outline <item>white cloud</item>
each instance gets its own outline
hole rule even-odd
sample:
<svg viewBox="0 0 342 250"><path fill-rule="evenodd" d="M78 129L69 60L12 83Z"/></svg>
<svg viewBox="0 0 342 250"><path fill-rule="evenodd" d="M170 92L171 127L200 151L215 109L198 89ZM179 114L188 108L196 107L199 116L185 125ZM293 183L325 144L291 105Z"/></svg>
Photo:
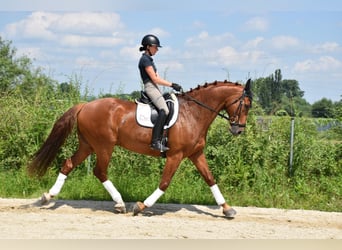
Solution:
<svg viewBox="0 0 342 250"><path fill-rule="evenodd" d="M52 23L51 21L50 27L52 31L60 33L82 34L87 35L110 35L115 34L115 31L120 30L123 26L120 20L120 16L115 13L110 13L88 12L84 12L80 13L68 13L60 15Z"/></svg>
<svg viewBox="0 0 342 250"><path fill-rule="evenodd" d="M276 36L271 39L272 47L276 48L277 49L286 49L290 47L294 47L298 46L300 42L299 41L297 38L290 36Z"/></svg>
<svg viewBox="0 0 342 250"><path fill-rule="evenodd" d="M340 50L341 50L341 48L338 43L334 42L325 42L325 43L317 45L316 44L313 48L314 53L324 53L328 52L328 53L332 52L336 52Z"/></svg>
<svg viewBox="0 0 342 250"><path fill-rule="evenodd" d="M323 56L316 60L309 59L301 62L297 62L294 67L294 71L302 73L307 72L324 72L331 71L342 70L342 62L330 56Z"/></svg>
<svg viewBox="0 0 342 250"><path fill-rule="evenodd" d="M215 56L211 58L213 64L232 66L231 65L237 66L238 65L243 68L248 67L252 64L256 63L260 63L261 60L262 62L262 57L264 57L264 52L257 50L246 50L240 51L230 46L226 46L217 50L213 55Z"/></svg>
<svg viewBox="0 0 342 250"><path fill-rule="evenodd" d="M196 21L193 22L193 27L197 29L204 29L202 28L206 27L205 23L204 23L201 21L196 20Z"/></svg>
<svg viewBox="0 0 342 250"><path fill-rule="evenodd" d="M257 37L241 45L241 42L236 39L231 33L225 33L218 35L212 36L206 31L202 31L197 36L188 38L186 44L189 48L183 56L187 59L196 59L197 61L201 61L220 68L223 66L238 66L244 68L249 67L253 64L258 64L263 57L265 57L265 53L258 47L266 40L262 37Z"/></svg>
<svg viewBox="0 0 342 250"><path fill-rule="evenodd" d="M191 37L186 40L186 45L191 46L206 46L207 42L208 43L210 36L209 38L209 33L206 31L202 31L195 37ZM214 39L212 36L211 39Z"/></svg>
<svg viewBox="0 0 342 250"><path fill-rule="evenodd" d="M120 51L120 56L122 56L124 58L128 58L133 60L138 61L139 57L140 59L141 53L140 55L139 50L140 44L139 46L131 47L123 47Z"/></svg>
<svg viewBox="0 0 342 250"><path fill-rule="evenodd" d="M204 40L208 38L209 37L209 33L205 31L204 31L200 33L198 37L200 40Z"/></svg>
<svg viewBox="0 0 342 250"><path fill-rule="evenodd" d="M147 33L152 34L153 34L157 36L158 38L162 37L166 37L169 36L169 33L166 31L160 28L154 28L152 29ZM161 43L162 45L162 42Z"/></svg>
<svg viewBox="0 0 342 250"><path fill-rule="evenodd" d="M217 50L217 52L216 59L218 63L222 63L224 65L248 65L256 63L258 63L263 56L264 56L264 52L256 50L249 50L239 51L232 47L228 46L227 46Z"/></svg>
<svg viewBox="0 0 342 250"><path fill-rule="evenodd" d="M56 37L53 32L49 30L50 24L58 18L58 15L50 13L38 12L34 12L29 16L25 19L18 22L7 25L5 29L5 34L12 38L15 37L34 39L43 39L50 40Z"/></svg>
<svg viewBox="0 0 342 250"><path fill-rule="evenodd" d="M22 47L24 48L19 48L17 52L18 52L19 55L24 55L30 58L35 59L41 60L41 59L45 57L43 52L40 48L34 47Z"/></svg>
<svg viewBox="0 0 342 250"><path fill-rule="evenodd" d="M65 46L78 47L113 47L119 44L123 44L123 39L113 37L97 36L90 36L70 35L66 35L61 38L60 43Z"/></svg>
<svg viewBox="0 0 342 250"><path fill-rule="evenodd" d="M167 71L182 71L184 69L184 65L183 64L179 62L174 60L169 60L171 61L166 61L159 63L160 67L158 67L162 70L163 68L165 72L159 72L159 74L166 73L167 75Z"/></svg>
<svg viewBox="0 0 342 250"><path fill-rule="evenodd" d="M263 37L257 37L253 39L248 41L244 44L243 48L248 49L255 49L259 47L265 40Z"/></svg>
<svg viewBox="0 0 342 250"><path fill-rule="evenodd" d="M186 39L185 44L186 46L193 47L198 47L205 48L225 46L225 45L234 43L235 41L235 37L230 33L223 33L219 35L213 36L212 36L206 31L201 31L197 36Z"/></svg>
<svg viewBox="0 0 342 250"><path fill-rule="evenodd" d="M217 56L220 62L221 61L228 61L226 62L232 61L230 62L237 61L239 58L239 54L234 48L230 46L226 46L226 47L221 48L217 50Z"/></svg>
<svg viewBox="0 0 342 250"><path fill-rule="evenodd" d="M51 41L52 40L65 46L114 46L120 44L123 38L118 35L122 31L123 25L120 20L120 16L115 13L89 12L73 13L64 13L60 14L45 12L33 12L33 13L21 21L7 25L4 33L11 38L38 39Z"/></svg>
<svg viewBox="0 0 342 250"><path fill-rule="evenodd" d="M83 67L83 66L96 67L98 66L98 62L95 58L91 57L81 56L79 57L77 57L75 61L76 65Z"/></svg>
<svg viewBox="0 0 342 250"><path fill-rule="evenodd" d="M255 31L259 31L263 32L267 31L269 27L269 23L268 23L267 19L266 19L262 17L255 17L249 20L245 23L245 28L248 30Z"/></svg>

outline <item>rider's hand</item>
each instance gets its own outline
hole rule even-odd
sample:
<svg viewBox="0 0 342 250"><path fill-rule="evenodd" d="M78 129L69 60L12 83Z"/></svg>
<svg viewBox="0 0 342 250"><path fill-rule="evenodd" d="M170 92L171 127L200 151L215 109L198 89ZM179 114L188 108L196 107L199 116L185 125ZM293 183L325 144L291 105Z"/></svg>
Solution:
<svg viewBox="0 0 342 250"><path fill-rule="evenodd" d="M171 87L175 90L177 91L181 91L182 87L178 84L176 83L172 83Z"/></svg>

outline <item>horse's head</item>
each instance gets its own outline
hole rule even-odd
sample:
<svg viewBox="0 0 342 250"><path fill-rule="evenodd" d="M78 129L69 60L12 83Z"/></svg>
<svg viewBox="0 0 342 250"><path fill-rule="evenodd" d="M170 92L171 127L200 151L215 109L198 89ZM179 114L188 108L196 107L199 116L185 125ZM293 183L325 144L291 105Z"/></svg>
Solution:
<svg viewBox="0 0 342 250"><path fill-rule="evenodd" d="M229 116L230 126L230 130L233 135L237 135L241 134L244 130L246 126L247 116L248 116L248 112L252 105L252 101L253 95L251 89L251 80L249 79L246 83L245 87L243 88L240 96L236 99L234 99L228 98L225 105L225 108Z"/></svg>

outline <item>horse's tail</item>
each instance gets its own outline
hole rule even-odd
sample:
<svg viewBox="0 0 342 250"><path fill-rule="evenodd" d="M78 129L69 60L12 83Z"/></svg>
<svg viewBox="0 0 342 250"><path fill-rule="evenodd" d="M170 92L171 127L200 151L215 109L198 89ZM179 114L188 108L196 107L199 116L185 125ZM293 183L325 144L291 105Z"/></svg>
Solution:
<svg viewBox="0 0 342 250"><path fill-rule="evenodd" d="M77 120L77 116L84 104L79 104L74 106L64 113L55 123L48 137L44 143L38 151L34 155L32 160L28 166L28 172L30 176L43 176L52 162L55 158L59 150L65 142L66 138L70 135Z"/></svg>

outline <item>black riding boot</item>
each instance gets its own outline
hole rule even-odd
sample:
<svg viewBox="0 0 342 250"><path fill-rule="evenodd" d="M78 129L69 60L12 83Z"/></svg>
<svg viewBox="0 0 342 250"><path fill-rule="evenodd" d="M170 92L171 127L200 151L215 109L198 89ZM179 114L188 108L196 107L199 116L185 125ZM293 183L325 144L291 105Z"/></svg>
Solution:
<svg viewBox="0 0 342 250"><path fill-rule="evenodd" d="M161 143L162 139L163 129L167 116L164 110L160 110L155 124L154 125L152 132L152 137L151 148L157 150L161 152L164 152L170 149Z"/></svg>

